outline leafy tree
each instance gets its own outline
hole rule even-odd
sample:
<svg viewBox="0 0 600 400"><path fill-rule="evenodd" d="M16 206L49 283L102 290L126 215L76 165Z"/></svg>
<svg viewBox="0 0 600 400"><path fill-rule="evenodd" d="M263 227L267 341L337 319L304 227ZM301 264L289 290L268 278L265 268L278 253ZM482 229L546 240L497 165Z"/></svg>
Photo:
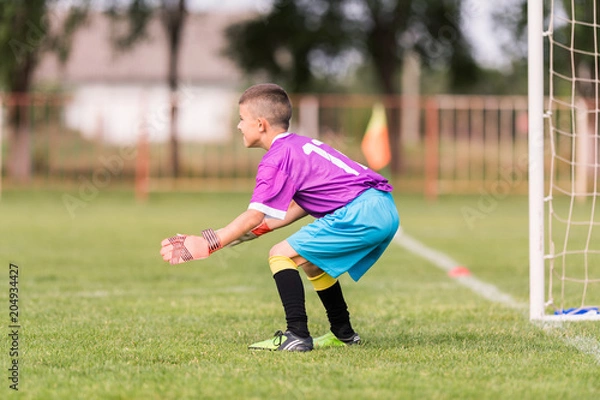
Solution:
<svg viewBox="0 0 600 400"><path fill-rule="evenodd" d="M116 24L124 23L128 25L128 29L125 34L113 36L113 42L118 49L126 50L137 44L146 37L149 22L155 17L159 18L164 29L169 48L168 67L168 75L167 80L171 95L170 120L170 142L172 175L177 178L180 174L179 149L177 128L178 114L179 109L177 95L179 84L179 55L181 46L182 32L186 21L187 11L186 0L162 0L158 1L148 0L132 0L128 2L115 1L107 12Z"/></svg>
<svg viewBox="0 0 600 400"><path fill-rule="evenodd" d="M340 34L340 25L342 24L340 7L342 2L335 0L329 2L321 1L306 1L276 0L270 13L229 27L226 33L229 43L226 54L233 58L248 73L267 73L271 79L279 82L292 92L300 92L306 89L314 78L311 69L311 57L337 54L350 45L351 37Z"/></svg>
<svg viewBox="0 0 600 400"><path fill-rule="evenodd" d="M390 95L399 93L398 78L402 62L409 50L420 55L425 68L447 68L450 72L449 83L453 89L459 89L468 85L477 78L479 71L460 26L460 0L275 0L271 12L232 26L227 30L228 46L226 52L244 70L250 73L266 73L271 79L284 85L291 91L301 92L311 90L318 72L329 74L333 80L340 70L327 66L343 65L350 55L359 55L360 59L373 64L381 94ZM393 157L392 171L400 170L400 133L390 135ZM400 118L397 107L388 107L387 112L390 132L399 132Z"/></svg>
<svg viewBox="0 0 600 400"><path fill-rule="evenodd" d="M56 10L52 7L56 0L30 0L26 1L4 1L0 3L0 82L0 89L22 98L31 91L32 77L39 60L44 52L51 51L56 52L61 62L65 62L68 58L73 33L85 22L90 2L85 0L79 2L77 6L70 6L64 17L52 18L54 22L61 21L60 27L51 26L51 16ZM18 102L8 106L8 123L10 130L11 151L8 172L15 181L28 181L31 175L31 153L28 127L26 123L27 106Z"/></svg>

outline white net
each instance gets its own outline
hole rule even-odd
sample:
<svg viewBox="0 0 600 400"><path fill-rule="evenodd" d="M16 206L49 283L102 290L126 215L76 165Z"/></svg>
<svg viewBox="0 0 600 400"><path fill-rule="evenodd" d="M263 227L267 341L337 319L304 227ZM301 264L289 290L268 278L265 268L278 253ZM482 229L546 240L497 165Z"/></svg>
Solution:
<svg viewBox="0 0 600 400"><path fill-rule="evenodd" d="M598 182L600 169L599 156L600 59L599 54L600 45L599 6L596 0L553 0L547 2L545 55L548 69L547 82L548 95L545 113L547 123L546 138L547 153L545 159L547 180L549 184L545 201L547 212L547 239L545 255L548 281L546 311L555 314L596 314L600 303L600 211Z"/></svg>

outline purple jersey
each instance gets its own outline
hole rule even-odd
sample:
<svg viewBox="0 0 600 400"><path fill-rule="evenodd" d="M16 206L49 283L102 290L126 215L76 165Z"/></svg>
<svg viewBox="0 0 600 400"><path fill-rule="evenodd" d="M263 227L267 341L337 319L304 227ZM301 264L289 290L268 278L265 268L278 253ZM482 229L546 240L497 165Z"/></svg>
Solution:
<svg viewBox="0 0 600 400"><path fill-rule="evenodd" d="M277 135L259 164L256 179L256 185L248 208L258 210L271 217L282 220L285 216L292 199L308 213L315 217L320 218L349 203L369 188L390 192L392 188L387 179L318 140L290 133Z"/></svg>

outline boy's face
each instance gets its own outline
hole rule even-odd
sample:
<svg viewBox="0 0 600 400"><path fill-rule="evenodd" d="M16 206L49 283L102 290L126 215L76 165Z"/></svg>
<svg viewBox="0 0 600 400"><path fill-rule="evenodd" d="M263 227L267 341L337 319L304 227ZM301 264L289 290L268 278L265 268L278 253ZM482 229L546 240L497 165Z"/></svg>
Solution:
<svg viewBox="0 0 600 400"><path fill-rule="evenodd" d="M261 141L262 137L261 132L264 132L263 126L259 118L255 117L246 104L239 105L240 121L237 126L238 130L243 134L243 139L245 147L249 148L254 147L262 147Z"/></svg>

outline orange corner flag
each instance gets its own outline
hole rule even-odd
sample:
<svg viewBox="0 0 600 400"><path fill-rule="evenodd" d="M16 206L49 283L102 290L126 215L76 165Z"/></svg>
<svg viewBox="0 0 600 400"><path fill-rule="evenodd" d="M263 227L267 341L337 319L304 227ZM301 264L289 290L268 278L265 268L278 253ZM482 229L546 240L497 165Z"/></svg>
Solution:
<svg viewBox="0 0 600 400"><path fill-rule="evenodd" d="M389 164L391 160L391 152L389 143L387 121L384 106L380 103L376 103L373 107L373 111L361 144L361 149L366 159L368 166L372 169L377 171L383 168Z"/></svg>

